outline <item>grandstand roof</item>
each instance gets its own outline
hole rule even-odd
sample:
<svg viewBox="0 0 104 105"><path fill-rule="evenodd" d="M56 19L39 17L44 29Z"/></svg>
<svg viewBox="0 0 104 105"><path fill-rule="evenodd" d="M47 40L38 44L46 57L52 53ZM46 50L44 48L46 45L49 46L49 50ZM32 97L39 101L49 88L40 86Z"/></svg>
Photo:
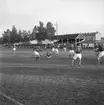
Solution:
<svg viewBox="0 0 104 105"><path fill-rule="evenodd" d="M103 45L104 41L104 40L96 40L95 43L102 43Z"/></svg>
<svg viewBox="0 0 104 105"><path fill-rule="evenodd" d="M60 40L61 39L81 39L82 38L83 40L84 36L91 36L89 35L93 36L97 34L99 32L90 32L88 33L82 33L70 34L58 35L52 37L52 39Z"/></svg>
<svg viewBox="0 0 104 105"><path fill-rule="evenodd" d="M64 34L66 35L61 35L53 36L52 39L73 39L78 38L76 37L80 34Z"/></svg>
<svg viewBox="0 0 104 105"><path fill-rule="evenodd" d="M85 36L92 35L90 36L95 35L99 32L91 32L87 33L80 33Z"/></svg>

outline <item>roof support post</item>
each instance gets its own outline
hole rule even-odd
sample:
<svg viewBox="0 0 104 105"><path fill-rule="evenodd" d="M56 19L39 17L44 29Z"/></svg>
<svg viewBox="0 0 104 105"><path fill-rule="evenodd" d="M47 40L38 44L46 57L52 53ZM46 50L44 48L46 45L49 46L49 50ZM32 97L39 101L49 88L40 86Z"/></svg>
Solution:
<svg viewBox="0 0 104 105"><path fill-rule="evenodd" d="M68 44L68 38L66 43Z"/></svg>
<svg viewBox="0 0 104 105"><path fill-rule="evenodd" d="M77 44L77 38L75 38L75 47Z"/></svg>
<svg viewBox="0 0 104 105"><path fill-rule="evenodd" d="M62 41L62 45L63 43L63 39L61 39Z"/></svg>

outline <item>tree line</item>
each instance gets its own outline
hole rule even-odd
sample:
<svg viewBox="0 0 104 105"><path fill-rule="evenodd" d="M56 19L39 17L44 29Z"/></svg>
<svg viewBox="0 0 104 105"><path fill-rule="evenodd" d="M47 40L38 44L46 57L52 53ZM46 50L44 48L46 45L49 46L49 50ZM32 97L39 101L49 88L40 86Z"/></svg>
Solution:
<svg viewBox="0 0 104 105"><path fill-rule="evenodd" d="M51 22L47 22L46 27L43 22L39 21L39 26L37 26L35 25L32 31L31 33L31 31L21 30L21 28L18 32L15 25L12 27L12 30L8 29L5 31L4 32L2 35L2 37L0 39L0 44L12 44L22 42L28 42L32 40L38 40L36 41L41 42L43 40L47 39L51 40L53 36L54 36L56 31L52 23Z"/></svg>

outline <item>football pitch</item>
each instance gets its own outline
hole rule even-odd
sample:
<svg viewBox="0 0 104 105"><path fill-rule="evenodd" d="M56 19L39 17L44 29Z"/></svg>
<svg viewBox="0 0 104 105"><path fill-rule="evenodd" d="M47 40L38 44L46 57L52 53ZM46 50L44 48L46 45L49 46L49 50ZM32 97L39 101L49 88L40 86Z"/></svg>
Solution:
<svg viewBox="0 0 104 105"><path fill-rule="evenodd" d="M71 65L71 61L68 56L68 52L69 51L65 52L61 50L59 55L53 55L52 58L48 59L45 57L46 51L45 49L42 54L42 55L38 61L35 60L33 56L32 49L17 49L16 53L14 56L11 48L0 48L0 100L1 104L0 105L104 105L104 60L102 59L103 63L99 66L96 65L97 61L97 59L93 50L84 50L83 52L82 65L84 66L80 67L78 65L78 61L75 62L75 65L72 69Z"/></svg>

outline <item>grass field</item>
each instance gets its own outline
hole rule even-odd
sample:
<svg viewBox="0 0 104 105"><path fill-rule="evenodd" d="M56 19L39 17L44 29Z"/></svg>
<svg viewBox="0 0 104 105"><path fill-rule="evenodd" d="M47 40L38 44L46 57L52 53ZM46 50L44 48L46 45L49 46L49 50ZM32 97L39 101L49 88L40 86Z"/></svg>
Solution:
<svg viewBox="0 0 104 105"><path fill-rule="evenodd" d="M46 51L43 51L43 54L37 63L33 57L31 49L17 49L16 55L12 55L12 49L10 49L0 48L0 92L15 100L20 103L13 102L13 100L11 100L0 94L0 100L1 104L0 105L16 105L22 103L21 105L104 105L104 63L101 64L103 65L97 66L96 67L96 63L97 59L93 51L89 50L84 50L83 52L83 56L82 63L83 67L79 67L77 60L75 63L75 67L72 68L70 59L68 57L68 52L60 51L60 55L59 56L55 55L50 59L45 58L45 55Z"/></svg>

